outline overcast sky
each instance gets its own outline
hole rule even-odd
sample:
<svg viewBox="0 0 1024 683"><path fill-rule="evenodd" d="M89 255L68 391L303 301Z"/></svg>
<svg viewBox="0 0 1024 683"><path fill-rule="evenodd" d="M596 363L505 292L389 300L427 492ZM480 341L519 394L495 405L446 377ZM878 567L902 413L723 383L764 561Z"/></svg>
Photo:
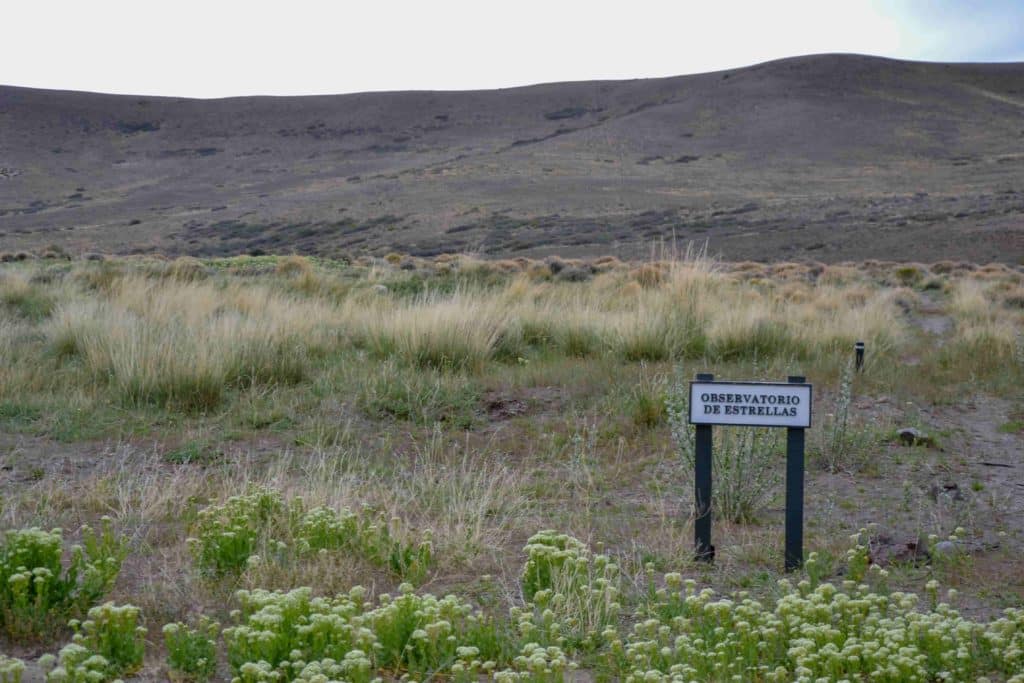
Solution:
<svg viewBox="0 0 1024 683"><path fill-rule="evenodd" d="M1024 0L898 0L889 2L862 0L651 1L647 0L502 0L286 0L174 0L158 3L141 0L2 0L3 37L0 67L1 84L118 93L206 97L343 93L374 90L494 88L557 81L668 76L737 67L786 56L827 52L852 52L929 61L1024 61Z"/></svg>

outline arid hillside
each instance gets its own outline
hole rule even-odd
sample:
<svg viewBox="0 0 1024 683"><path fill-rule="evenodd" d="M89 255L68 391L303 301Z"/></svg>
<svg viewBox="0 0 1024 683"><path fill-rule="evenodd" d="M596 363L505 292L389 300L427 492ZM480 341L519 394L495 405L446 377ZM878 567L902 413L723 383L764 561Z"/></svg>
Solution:
<svg viewBox="0 0 1024 683"><path fill-rule="evenodd" d="M0 87L0 249L11 251L57 244L68 251L149 252L201 255L294 252L331 256L349 253L398 251L421 255L467 250L489 254L642 256L661 240L708 242L710 253L730 259L854 259L1019 261L1024 253L1024 64L957 64L913 63L850 55L822 55L784 60L727 72L661 79L553 84L495 91L372 93L334 96L205 100L119 96Z"/></svg>

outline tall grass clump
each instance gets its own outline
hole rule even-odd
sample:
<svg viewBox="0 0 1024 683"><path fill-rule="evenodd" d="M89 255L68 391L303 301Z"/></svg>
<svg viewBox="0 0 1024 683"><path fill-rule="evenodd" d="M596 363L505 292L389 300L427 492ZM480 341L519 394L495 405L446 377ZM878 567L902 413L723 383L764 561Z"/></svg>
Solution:
<svg viewBox="0 0 1024 683"><path fill-rule="evenodd" d="M490 359L507 320L508 313L485 297L464 291L458 291L451 295L439 295L428 292L408 302L379 307L373 310L348 306L346 312L352 327L355 343L365 348L377 358L393 358L417 367L447 370L478 370Z"/></svg>
<svg viewBox="0 0 1024 683"><path fill-rule="evenodd" d="M16 273L0 272L0 312L5 312L13 317L32 322L38 322L50 316L54 309L56 302L53 295L45 290L38 284L33 284L30 278L23 273Z"/></svg>
<svg viewBox="0 0 1024 683"><path fill-rule="evenodd" d="M480 394L479 388L465 373L454 373L433 369L406 368L394 360L389 359L369 369L357 379L356 404L369 416L379 418L387 417L423 425L443 423L461 428L468 428L474 423Z"/></svg>
<svg viewBox="0 0 1024 683"><path fill-rule="evenodd" d="M79 359L92 380L110 386L125 402L133 405L148 404L194 412L207 411L217 406L230 388L266 384L295 384L307 376L309 348L331 343L326 327L331 318L331 307L289 300L264 290L249 291L239 288L219 289L207 283L147 282L127 278L109 299L72 302L59 307L47 329L51 347L61 350L60 356Z"/></svg>
<svg viewBox="0 0 1024 683"><path fill-rule="evenodd" d="M1013 367L1019 331L1024 322L1024 314L998 306L998 285L967 277L954 283L949 309L953 316L955 325L953 337L939 350L939 362L941 366L960 371L971 371L985 374L998 373L1009 367Z"/></svg>

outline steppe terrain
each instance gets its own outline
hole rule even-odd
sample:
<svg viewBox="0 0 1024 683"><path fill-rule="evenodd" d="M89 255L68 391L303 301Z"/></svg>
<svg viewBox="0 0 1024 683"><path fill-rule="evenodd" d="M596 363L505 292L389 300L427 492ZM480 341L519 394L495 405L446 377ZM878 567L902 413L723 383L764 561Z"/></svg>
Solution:
<svg viewBox="0 0 1024 683"><path fill-rule="evenodd" d="M849 55L821 55L681 78L545 85L499 91L209 100L116 96L0 87L0 683L102 683L115 680L235 683L841 681L1024 681L1024 64L923 64ZM806 436L805 563L794 573L783 573L785 435L778 429L714 428L713 564L694 559L694 430L687 422L687 383L698 371L743 380L805 376L813 385L813 424ZM852 360L857 340L868 348L861 371Z"/></svg>
<svg viewBox="0 0 1024 683"><path fill-rule="evenodd" d="M0 264L0 529L0 651L24 659L32 682L73 635L67 620L91 615L49 680L112 678L257 681L484 680L506 681L833 680L1019 680L1024 663L1024 336L1024 276L1018 266L950 263L722 263L694 254L629 264L614 258L486 261L464 255L315 260L296 257L58 259ZM735 380L805 374L814 385L814 424L807 437L806 569L782 574L783 443L777 431L715 428L714 565L693 561L693 434L685 419L686 381L701 370ZM863 372L852 369L855 340L868 345ZM0 672L24 666L0 655Z"/></svg>
<svg viewBox="0 0 1024 683"><path fill-rule="evenodd" d="M70 252L155 253L202 256L292 252L333 257L393 251L422 255L471 250L487 254L646 257L657 240L708 241L709 253L731 259L835 261L864 258L1019 262L1024 248L1024 65L911 63L853 55L822 55L783 60L725 72L660 79L552 84L496 91L371 93L322 97L266 97L213 100L119 96L0 87L0 249L12 251L58 245Z"/></svg>

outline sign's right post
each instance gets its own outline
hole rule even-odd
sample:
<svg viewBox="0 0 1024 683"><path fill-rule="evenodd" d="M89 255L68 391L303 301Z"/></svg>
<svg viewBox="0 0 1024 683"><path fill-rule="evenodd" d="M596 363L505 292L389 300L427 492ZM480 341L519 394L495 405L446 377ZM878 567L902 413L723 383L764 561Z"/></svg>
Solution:
<svg viewBox="0 0 1024 683"><path fill-rule="evenodd" d="M785 570L789 572L800 568L803 563L803 533L805 454L805 429L801 427L788 427L787 432L787 454L785 508ZM807 380L802 376L789 376L787 382L802 384Z"/></svg>

